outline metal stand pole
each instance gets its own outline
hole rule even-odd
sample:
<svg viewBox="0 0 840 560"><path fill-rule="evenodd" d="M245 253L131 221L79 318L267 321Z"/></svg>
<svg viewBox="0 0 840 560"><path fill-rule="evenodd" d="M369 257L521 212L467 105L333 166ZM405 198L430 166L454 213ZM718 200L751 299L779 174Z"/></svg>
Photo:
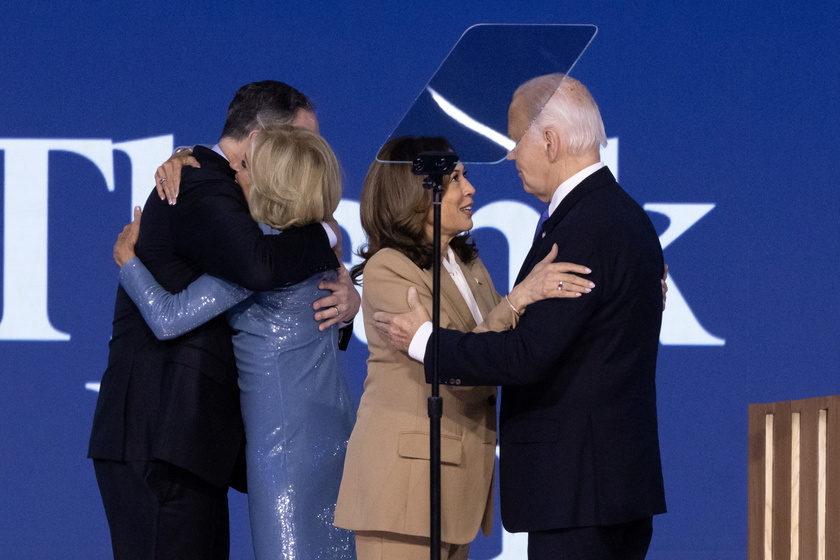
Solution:
<svg viewBox="0 0 840 560"><path fill-rule="evenodd" d="M428 413L430 422L430 560L441 560L441 421L443 409L442 399L439 394L439 344L440 312L440 271L442 255L441 250L441 223L442 176L452 173L459 157L453 152L421 153L413 165L413 173L418 174L428 174L423 184L425 188L430 188L433 192L433 283L432 299L433 303L432 317L433 329L430 341L432 345L432 364L433 376L431 388L431 395L428 400Z"/></svg>

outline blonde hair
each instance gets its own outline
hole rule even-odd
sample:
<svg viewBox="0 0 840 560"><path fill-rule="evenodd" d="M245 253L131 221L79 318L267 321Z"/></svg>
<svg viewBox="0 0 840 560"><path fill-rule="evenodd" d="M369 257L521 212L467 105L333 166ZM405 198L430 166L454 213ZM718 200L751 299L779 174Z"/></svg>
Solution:
<svg viewBox="0 0 840 560"><path fill-rule="evenodd" d="M334 152L323 138L307 130L287 125L268 127L257 134L251 148L251 163L250 167L251 183L248 201L253 218L276 229L330 220L341 198L341 171Z"/></svg>

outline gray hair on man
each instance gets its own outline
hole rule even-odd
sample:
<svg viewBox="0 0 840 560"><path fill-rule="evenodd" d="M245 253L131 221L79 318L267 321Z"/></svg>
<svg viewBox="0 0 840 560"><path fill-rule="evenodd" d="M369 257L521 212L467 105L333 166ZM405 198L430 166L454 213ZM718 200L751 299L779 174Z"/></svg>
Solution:
<svg viewBox="0 0 840 560"><path fill-rule="evenodd" d="M573 155L581 155L607 145L607 138L598 106L585 86L575 79L561 73L556 73L536 77L519 86L513 96L513 100L529 110L533 116L533 122L526 133L540 133L548 127L558 128L568 142L567 151Z"/></svg>

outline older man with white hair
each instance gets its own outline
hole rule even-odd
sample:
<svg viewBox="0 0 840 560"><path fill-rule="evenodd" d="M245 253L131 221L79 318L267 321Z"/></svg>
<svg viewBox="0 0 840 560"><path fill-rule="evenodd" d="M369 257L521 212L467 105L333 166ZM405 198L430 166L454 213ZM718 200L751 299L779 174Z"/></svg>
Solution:
<svg viewBox="0 0 840 560"><path fill-rule="evenodd" d="M509 136L518 142L507 158L514 161L525 190L548 204L517 283L557 244L557 260L588 265L596 287L588 297L546 300L529 305L517 328L499 333L468 333L440 330L440 382L458 385L499 385L503 387L500 414L500 479L502 523L509 532L529 532L528 559L643 559L652 537L652 515L666 512L658 437L655 376L662 307L663 256L655 230L643 209L619 186L609 169L600 161L600 146L607 144L599 110L587 89L578 81L558 73L532 79L517 89L509 109ZM380 330L415 358L426 362L427 379L432 379L431 347L420 326L427 318L410 293L411 312L402 315L376 314Z"/></svg>

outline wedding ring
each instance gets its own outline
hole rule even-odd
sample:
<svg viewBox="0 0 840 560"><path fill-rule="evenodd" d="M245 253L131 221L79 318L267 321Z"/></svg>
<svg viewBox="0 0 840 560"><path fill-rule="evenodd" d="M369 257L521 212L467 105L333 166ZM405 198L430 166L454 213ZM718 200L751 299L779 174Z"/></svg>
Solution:
<svg viewBox="0 0 840 560"><path fill-rule="evenodd" d="M159 178L158 182L161 184L163 184L164 183L166 179L164 178Z"/></svg>
<svg viewBox="0 0 840 560"><path fill-rule="evenodd" d="M562 281L558 283L557 291L562 291L563 289L563 283Z"/></svg>

